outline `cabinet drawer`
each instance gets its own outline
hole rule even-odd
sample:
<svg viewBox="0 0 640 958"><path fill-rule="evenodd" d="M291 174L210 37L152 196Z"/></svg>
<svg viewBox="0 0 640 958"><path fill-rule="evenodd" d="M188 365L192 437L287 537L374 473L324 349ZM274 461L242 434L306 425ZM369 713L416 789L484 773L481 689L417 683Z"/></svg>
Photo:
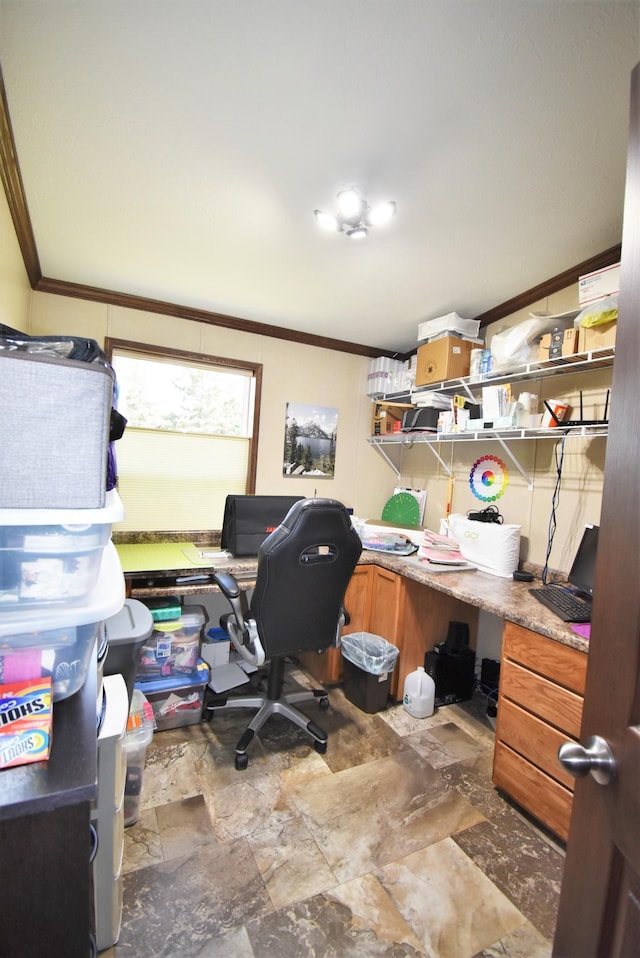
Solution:
<svg viewBox="0 0 640 958"><path fill-rule="evenodd" d="M542 770L548 775L564 784L569 790L573 791L574 780L562 767L557 757L559 747L567 740L567 735L553 728L507 699L501 699L498 708L498 724L497 733L499 740Z"/></svg>
<svg viewBox="0 0 640 958"><path fill-rule="evenodd" d="M587 655L579 650L561 644L508 621L504 625L503 640L503 657L508 658L542 675L549 677L555 682L580 695L584 695L587 661Z"/></svg>
<svg viewBox="0 0 640 958"><path fill-rule="evenodd" d="M502 743L497 742L494 756L493 777L494 785L503 790L527 811L563 840L567 841L568 837L573 795L569 790Z"/></svg>
<svg viewBox="0 0 640 958"><path fill-rule="evenodd" d="M504 658L501 667L500 684L505 696L550 724L575 739L579 739L583 704L583 698L576 693L561 687L548 679L521 666L508 658Z"/></svg>

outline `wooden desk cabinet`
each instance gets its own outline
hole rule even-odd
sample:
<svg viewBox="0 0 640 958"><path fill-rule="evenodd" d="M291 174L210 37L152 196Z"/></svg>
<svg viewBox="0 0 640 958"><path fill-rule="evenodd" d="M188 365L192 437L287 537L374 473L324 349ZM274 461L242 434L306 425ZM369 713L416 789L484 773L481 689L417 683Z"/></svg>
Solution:
<svg viewBox="0 0 640 958"><path fill-rule="evenodd" d="M358 565L354 572L345 596L345 605L351 620L342 634L366 631L379 635L398 647L402 637L405 577L376 566ZM305 653L300 656L301 662L313 676L323 683L334 684L342 680L342 654L340 649L330 648L321 654ZM392 694L394 690L394 678L397 685L397 672L392 680Z"/></svg>
<svg viewBox="0 0 640 958"><path fill-rule="evenodd" d="M558 747L568 739L579 740L587 662L587 654L507 621L504 627L493 773L493 782L559 837L567 841L573 796L573 779L564 771L557 758Z"/></svg>

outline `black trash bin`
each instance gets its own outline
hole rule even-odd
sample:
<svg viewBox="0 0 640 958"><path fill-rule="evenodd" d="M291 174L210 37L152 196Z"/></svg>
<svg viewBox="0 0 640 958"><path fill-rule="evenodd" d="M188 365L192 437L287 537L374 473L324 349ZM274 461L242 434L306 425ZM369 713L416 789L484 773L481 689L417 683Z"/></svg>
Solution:
<svg viewBox="0 0 640 958"><path fill-rule="evenodd" d="M344 692L347 699L363 711L369 713L375 713L386 708L390 690L392 672L397 660L399 649L380 636L366 632L356 632L342 637Z"/></svg>

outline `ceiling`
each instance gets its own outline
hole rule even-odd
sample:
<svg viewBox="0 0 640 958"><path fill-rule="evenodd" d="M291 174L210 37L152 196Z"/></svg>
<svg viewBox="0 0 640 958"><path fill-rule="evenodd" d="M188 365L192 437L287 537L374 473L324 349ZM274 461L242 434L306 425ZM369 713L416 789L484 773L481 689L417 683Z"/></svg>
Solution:
<svg viewBox="0 0 640 958"><path fill-rule="evenodd" d="M415 346L418 322L453 311L473 318L621 242L630 75L640 56L639 3L545 0L176 0L0 0L0 61L23 185L42 276L399 352ZM358 186L369 201L396 200L397 214L388 226L373 228L364 242L320 230L313 209L335 210L338 190Z"/></svg>

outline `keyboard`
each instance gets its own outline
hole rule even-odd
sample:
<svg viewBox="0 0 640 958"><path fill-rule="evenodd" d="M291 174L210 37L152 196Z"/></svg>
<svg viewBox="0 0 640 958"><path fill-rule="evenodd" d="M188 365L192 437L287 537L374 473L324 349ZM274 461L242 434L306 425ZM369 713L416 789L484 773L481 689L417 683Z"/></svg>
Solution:
<svg viewBox="0 0 640 958"><path fill-rule="evenodd" d="M554 585L546 585L539 588L529 590L532 595L566 622L591 622L591 602L580 598L562 586Z"/></svg>

